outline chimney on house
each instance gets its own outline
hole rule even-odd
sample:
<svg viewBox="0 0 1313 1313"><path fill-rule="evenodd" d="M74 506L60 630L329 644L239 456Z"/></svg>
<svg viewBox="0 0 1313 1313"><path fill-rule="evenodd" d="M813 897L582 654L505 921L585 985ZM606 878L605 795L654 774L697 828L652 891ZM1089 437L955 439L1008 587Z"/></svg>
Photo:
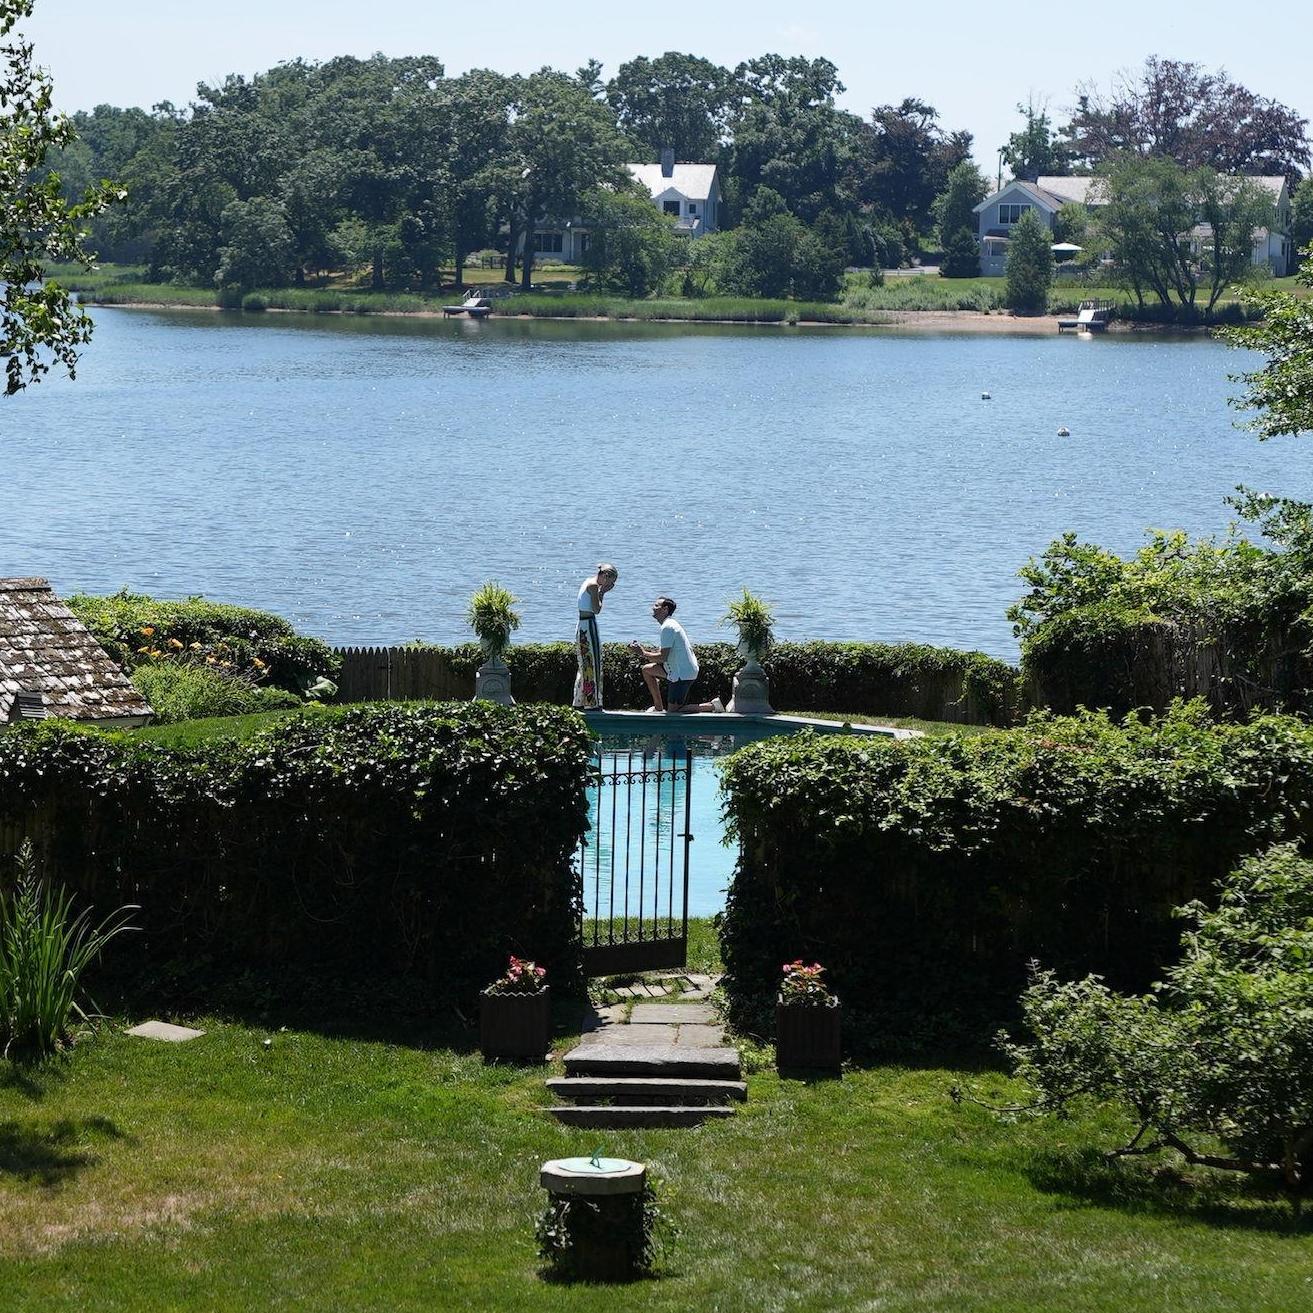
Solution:
<svg viewBox="0 0 1313 1313"><path fill-rule="evenodd" d="M675 153L673 148L664 148L661 153L661 162L662 176L666 178L672 178L675 161Z"/></svg>

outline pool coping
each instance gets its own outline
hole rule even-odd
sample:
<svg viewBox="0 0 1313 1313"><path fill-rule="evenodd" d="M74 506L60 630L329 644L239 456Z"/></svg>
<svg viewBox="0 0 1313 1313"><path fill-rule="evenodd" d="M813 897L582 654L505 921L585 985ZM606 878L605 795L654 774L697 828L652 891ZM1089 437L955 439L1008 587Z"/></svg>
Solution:
<svg viewBox="0 0 1313 1313"><path fill-rule="evenodd" d="M907 728L864 724L782 714L694 713L667 713L655 715L644 712L612 710L588 710L583 713L589 726L598 730L623 730L627 732L649 732L676 723L686 732L697 732L692 726L707 726L703 733L732 733L734 728L748 725L786 727L790 730L812 729L825 733L830 732L854 735L876 736L902 741L924 736L922 731Z"/></svg>

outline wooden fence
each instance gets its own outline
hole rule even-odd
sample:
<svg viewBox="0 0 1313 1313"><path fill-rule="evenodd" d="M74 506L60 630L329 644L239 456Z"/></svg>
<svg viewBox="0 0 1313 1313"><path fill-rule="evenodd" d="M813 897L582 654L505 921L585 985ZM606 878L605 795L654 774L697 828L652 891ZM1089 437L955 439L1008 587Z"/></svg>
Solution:
<svg viewBox="0 0 1313 1313"><path fill-rule="evenodd" d="M336 650L343 661L338 681L340 702L429 699L442 700L469 699L473 694L473 676L455 671L449 652L436 648L368 648L351 647Z"/></svg>

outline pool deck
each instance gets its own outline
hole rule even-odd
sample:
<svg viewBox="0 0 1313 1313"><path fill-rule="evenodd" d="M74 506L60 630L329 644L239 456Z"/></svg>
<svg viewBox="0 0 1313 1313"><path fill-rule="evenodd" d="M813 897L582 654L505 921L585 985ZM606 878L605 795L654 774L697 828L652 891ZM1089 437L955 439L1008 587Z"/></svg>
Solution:
<svg viewBox="0 0 1313 1313"><path fill-rule="evenodd" d="M922 730L826 720L793 715L742 715L734 713L675 713L653 714L632 711L590 710L584 713L589 726L599 731L635 733L651 732L659 725L663 727L676 723L686 732L731 734L745 727L770 727L783 732L812 728L820 733L839 733L874 736L902 740L923 737Z"/></svg>

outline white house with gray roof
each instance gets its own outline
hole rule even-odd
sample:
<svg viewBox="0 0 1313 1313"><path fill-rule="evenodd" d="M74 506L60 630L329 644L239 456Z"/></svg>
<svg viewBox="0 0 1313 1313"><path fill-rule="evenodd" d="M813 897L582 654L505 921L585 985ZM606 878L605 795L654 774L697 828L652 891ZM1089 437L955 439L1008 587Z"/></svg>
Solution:
<svg viewBox="0 0 1313 1313"><path fill-rule="evenodd" d="M660 163L624 165L631 176L646 189L655 207L673 218L676 231L693 238L719 231L722 200L718 166L712 163L677 163L673 151L666 150ZM591 234L590 227L577 219L566 221L547 217L537 227L534 237L535 258L553 258L563 263L579 263L587 250Z"/></svg>
<svg viewBox="0 0 1313 1313"><path fill-rule="evenodd" d="M1106 202L1102 194L1103 180L1094 176L1041 176L1034 182L1013 180L975 207L982 274L1001 275L1004 271L1010 230L1026 210L1032 210L1050 231L1063 204L1079 203L1094 211ZM1289 234L1290 198L1286 179L1280 175L1246 178L1270 194L1273 205L1273 223L1254 230L1252 263L1268 266L1274 276L1283 276L1289 271L1292 253ZM1208 225L1198 225L1188 234L1182 234L1198 251L1211 235Z"/></svg>

